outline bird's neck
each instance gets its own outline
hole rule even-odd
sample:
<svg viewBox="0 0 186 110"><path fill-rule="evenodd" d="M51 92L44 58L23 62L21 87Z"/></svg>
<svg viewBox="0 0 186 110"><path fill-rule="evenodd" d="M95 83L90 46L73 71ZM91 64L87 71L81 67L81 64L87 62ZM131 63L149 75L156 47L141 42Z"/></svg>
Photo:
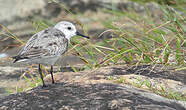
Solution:
<svg viewBox="0 0 186 110"><path fill-rule="evenodd" d="M66 30L59 28L61 27L56 26L53 28L57 29L62 32L65 36L65 38L67 38L70 43L71 34L68 32L66 32Z"/></svg>

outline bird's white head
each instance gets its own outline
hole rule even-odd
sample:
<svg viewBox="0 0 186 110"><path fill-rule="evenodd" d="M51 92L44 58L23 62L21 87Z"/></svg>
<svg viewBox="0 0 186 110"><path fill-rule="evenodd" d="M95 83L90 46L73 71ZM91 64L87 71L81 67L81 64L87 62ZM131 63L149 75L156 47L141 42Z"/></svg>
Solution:
<svg viewBox="0 0 186 110"><path fill-rule="evenodd" d="M70 41L70 38L76 35L77 35L88 38L90 37L81 34L77 31L75 25L70 22L66 21L62 21L58 23L53 27L63 32L67 39Z"/></svg>

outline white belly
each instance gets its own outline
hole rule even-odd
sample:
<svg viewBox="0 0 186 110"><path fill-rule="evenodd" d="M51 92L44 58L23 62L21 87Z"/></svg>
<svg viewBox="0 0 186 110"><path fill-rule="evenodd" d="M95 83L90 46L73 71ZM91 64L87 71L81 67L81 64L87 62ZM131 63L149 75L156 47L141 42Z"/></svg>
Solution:
<svg viewBox="0 0 186 110"><path fill-rule="evenodd" d="M38 64L51 65L55 65L56 61L60 58L60 56L57 56L53 57L41 58L35 59L31 59L23 60L21 61L27 63L32 64Z"/></svg>

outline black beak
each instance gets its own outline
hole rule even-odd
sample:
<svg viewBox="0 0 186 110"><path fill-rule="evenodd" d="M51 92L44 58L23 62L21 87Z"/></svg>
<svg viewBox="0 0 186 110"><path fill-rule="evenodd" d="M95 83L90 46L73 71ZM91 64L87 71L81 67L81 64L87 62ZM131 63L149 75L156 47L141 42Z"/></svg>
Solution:
<svg viewBox="0 0 186 110"><path fill-rule="evenodd" d="M77 35L84 37L89 39L89 37L82 34L77 31L76 34Z"/></svg>

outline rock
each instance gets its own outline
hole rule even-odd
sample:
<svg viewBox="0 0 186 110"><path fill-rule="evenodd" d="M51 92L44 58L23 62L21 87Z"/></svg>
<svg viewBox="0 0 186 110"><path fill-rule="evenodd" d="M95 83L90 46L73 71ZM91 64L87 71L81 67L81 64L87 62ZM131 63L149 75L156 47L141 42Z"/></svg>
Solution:
<svg viewBox="0 0 186 110"><path fill-rule="evenodd" d="M1 6L1 10L0 14L1 18L0 19L1 23L4 23L13 20L11 19L16 19L16 17L17 17L21 18L26 17L34 13L38 13L40 9L41 10L42 10L46 4L43 0L38 1L38 0L27 1L21 0L13 0L15 1L9 0L1 0L0 3L0 4L4 4L2 5Z"/></svg>
<svg viewBox="0 0 186 110"><path fill-rule="evenodd" d="M52 109L57 110L55 109L66 110L78 110L76 109L85 110L109 110L107 109L114 110L133 109L137 109L166 110L182 110L186 109L186 102L182 101L171 100L155 94L149 91L138 88L124 84L115 83L111 80L107 80L107 76L111 76L125 74L130 74L131 70L126 67L122 66L114 66L110 67L104 67L96 70L77 72L67 72L63 73L59 72L54 74L55 79L57 82L56 84L48 84L47 88L38 87L33 89L26 92L19 93L10 95L1 99L0 100L0 109L4 110L9 109L14 109L35 110L39 109L41 110L48 109ZM44 79L49 83L51 78L50 75Z"/></svg>
<svg viewBox="0 0 186 110"><path fill-rule="evenodd" d="M25 71L26 69L27 68L19 67L4 66L0 66L0 80L1 78L0 83L0 98L5 96L10 95L7 93L11 91L8 91L14 89L18 86L16 85L21 83L18 83L18 80L20 80L21 74L22 76ZM23 85L25 81L23 82L22 82L23 84L21 85ZM26 76L28 76L27 74Z"/></svg>
<svg viewBox="0 0 186 110"><path fill-rule="evenodd" d="M88 109L105 110L109 109L113 110L115 109L122 110L122 108L137 109L145 109L160 110L164 109L171 110L185 110L184 106L185 102L183 102L172 100L167 99L149 92L143 91L139 89L125 85L118 85L106 83L98 84L83 85L75 84L69 84L59 83L57 84L48 86L47 88L36 88L31 90L27 92L11 95L2 99L0 99L0 109L11 109L16 108L14 109L34 110L38 109L42 110L47 109L65 109L65 108L77 110L77 109L90 110Z"/></svg>

